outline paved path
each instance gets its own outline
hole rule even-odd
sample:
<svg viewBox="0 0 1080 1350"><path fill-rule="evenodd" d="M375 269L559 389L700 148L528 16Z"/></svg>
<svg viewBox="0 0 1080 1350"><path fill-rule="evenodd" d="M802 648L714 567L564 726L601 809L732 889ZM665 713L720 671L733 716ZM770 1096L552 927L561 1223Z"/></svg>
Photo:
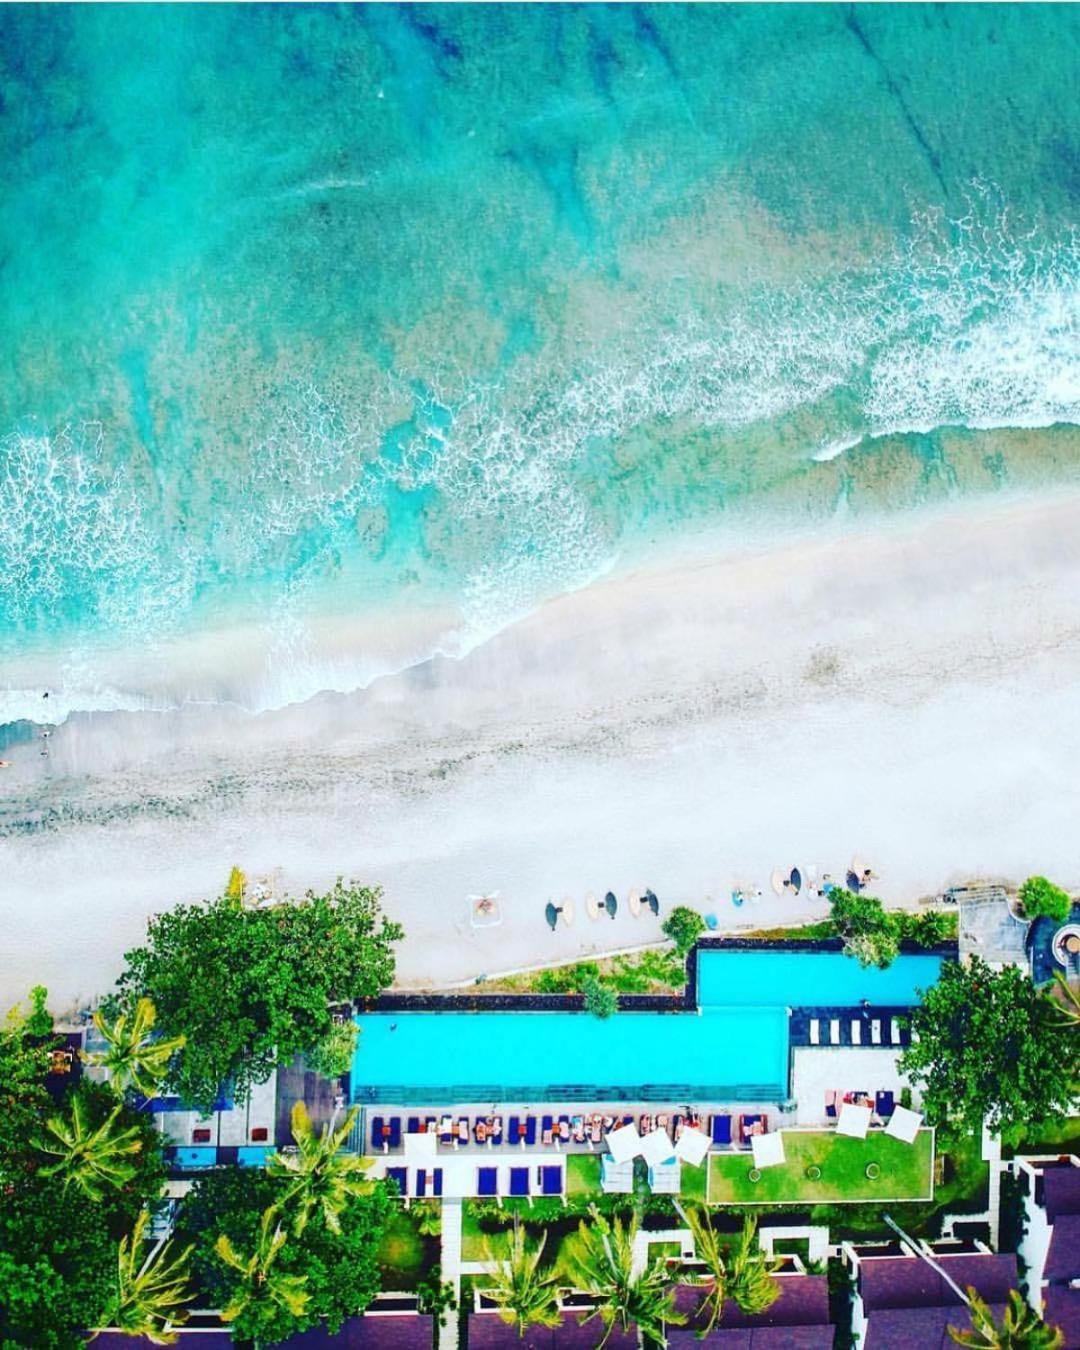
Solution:
<svg viewBox="0 0 1080 1350"><path fill-rule="evenodd" d="M456 1302L460 1302L462 1266L462 1201L457 1198L445 1198L442 1203L441 1222L441 1279L452 1284ZM459 1343L459 1318L455 1312L447 1316L446 1324L439 1329L438 1350L457 1350Z"/></svg>

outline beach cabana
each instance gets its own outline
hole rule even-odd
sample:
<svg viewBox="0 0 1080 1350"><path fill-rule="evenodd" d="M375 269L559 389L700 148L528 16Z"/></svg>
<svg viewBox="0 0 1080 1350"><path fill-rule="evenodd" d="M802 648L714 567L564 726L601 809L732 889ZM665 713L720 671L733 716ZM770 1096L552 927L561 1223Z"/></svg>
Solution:
<svg viewBox="0 0 1080 1350"><path fill-rule="evenodd" d="M627 1124L607 1133L606 1140L609 1152L616 1163L631 1161L641 1150L641 1137L635 1124Z"/></svg>
<svg viewBox="0 0 1080 1350"><path fill-rule="evenodd" d="M676 1158L671 1158L663 1162L650 1167L648 1171L648 1180L650 1188L655 1194L678 1194L681 1187L681 1165Z"/></svg>
<svg viewBox="0 0 1080 1350"><path fill-rule="evenodd" d="M650 1131L640 1139L640 1151L651 1168L674 1157L674 1151L671 1139L665 1129L657 1128Z"/></svg>
<svg viewBox="0 0 1080 1350"><path fill-rule="evenodd" d="M856 1138L866 1138L872 1118L872 1112L869 1107L857 1105L850 1103L845 1103L841 1106L836 1127L837 1133Z"/></svg>
<svg viewBox="0 0 1080 1350"><path fill-rule="evenodd" d="M634 1165L632 1160L617 1163L609 1153L601 1157L601 1188L604 1193L615 1194L628 1194L633 1191L634 1177Z"/></svg>
<svg viewBox="0 0 1080 1350"><path fill-rule="evenodd" d="M751 1136L751 1144L755 1169L761 1169L782 1164L786 1161L781 1130L769 1133Z"/></svg>
<svg viewBox="0 0 1080 1350"><path fill-rule="evenodd" d="M675 1156L693 1166L700 1166L707 1155L711 1142L708 1135L702 1131L690 1126L684 1128L675 1144Z"/></svg>
<svg viewBox="0 0 1080 1350"><path fill-rule="evenodd" d="M913 1143L922 1125L923 1119L922 1115L901 1105L896 1105L884 1130L884 1133L908 1143Z"/></svg>

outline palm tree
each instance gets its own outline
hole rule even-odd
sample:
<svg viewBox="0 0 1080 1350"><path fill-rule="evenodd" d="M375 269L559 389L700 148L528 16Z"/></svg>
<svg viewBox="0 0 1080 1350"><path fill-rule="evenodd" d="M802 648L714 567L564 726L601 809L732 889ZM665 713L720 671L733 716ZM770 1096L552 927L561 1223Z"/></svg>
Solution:
<svg viewBox="0 0 1080 1350"><path fill-rule="evenodd" d="M130 1087L146 1098L152 1098L167 1073L171 1058L186 1043L183 1036L170 1039L156 1039L151 1035L157 1017L153 1001L144 997L138 1000L132 1013L120 1013L110 1025L99 1010L94 1013L94 1024L109 1046L105 1052L84 1055L85 1062L103 1067L108 1071L113 1088L120 1096Z"/></svg>
<svg viewBox="0 0 1080 1350"><path fill-rule="evenodd" d="M1058 989L1059 996L1056 1001L1057 1008L1062 1024L1069 1026L1080 1026L1080 989L1071 984L1063 972L1055 971L1054 976Z"/></svg>
<svg viewBox="0 0 1080 1350"><path fill-rule="evenodd" d="M950 1338L959 1345L984 1350L1059 1350L1064 1344L1064 1337L1059 1329L1050 1327L1027 1305L1018 1291L1012 1290L1000 1324L996 1322L990 1309L973 1288L968 1287L970 1330L959 1329L950 1325L948 1331Z"/></svg>
<svg viewBox="0 0 1080 1350"><path fill-rule="evenodd" d="M332 1121L317 1136L304 1102L298 1100L291 1110L291 1129L299 1151L294 1154L274 1154L267 1161L267 1174L289 1180L279 1206L284 1210L295 1204L294 1232L300 1236L314 1210L320 1210L329 1229L335 1234L340 1232L340 1215L350 1197L372 1193L373 1182L359 1174L372 1166L372 1159L339 1151L352 1129L360 1108L352 1107L341 1125L335 1129Z"/></svg>
<svg viewBox="0 0 1080 1350"><path fill-rule="evenodd" d="M773 1276L783 1263L781 1259L771 1260L759 1249L755 1249L756 1219L749 1215L744 1221L742 1232L731 1253L728 1274L727 1292L740 1309L749 1314L758 1314L767 1310L779 1297L780 1287Z"/></svg>
<svg viewBox="0 0 1080 1350"><path fill-rule="evenodd" d="M532 1325L556 1328L561 1325L561 1315L557 1306L558 1275L554 1267L539 1268L547 1237L546 1233L535 1246L530 1247L525 1230L516 1217L508 1260L499 1260L489 1242L485 1243L485 1254L488 1264L487 1274L493 1283L491 1287L480 1289L480 1294L499 1305L499 1316L503 1322L514 1327L520 1337L524 1337L527 1328Z"/></svg>
<svg viewBox="0 0 1080 1350"><path fill-rule="evenodd" d="M685 1276L685 1284L706 1289L699 1306L699 1313L707 1313L707 1321L698 1334L702 1339L713 1330L722 1315L726 1292L727 1278L727 1268L725 1251L706 1211L702 1208L687 1209L686 1216L694 1238L696 1259L706 1267L704 1273Z"/></svg>
<svg viewBox="0 0 1080 1350"><path fill-rule="evenodd" d="M142 1337L158 1345L173 1345L177 1338L172 1327L186 1321L189 1315L182 1305L193 1300L194 1294L188 1292L189 1274L188 1259L194 1247L188 1246L177 1256L171 1256L171 1241L159 1246L143 1261L141 1255L150 1216L143 1210L136 1223L133 1232L121 1240L118 1250L117 1285L108 1303L102 1326L94 1331L95 1336L107 1327L127 1335Z"/></svg>
<svg viewBox="0 0 1080 1350"><path fill-rule="evenodd" d="M137 1167L128 1159L142 1149L142 1142L138 1126L117 1129L117 1120L123 1108L119 1103L100 1125L91 1130L87 1117L85 1099L78 1092L72 1097L70 1121L62 1116L53 1116L45 1123L46 1134L31 1139L32 1146L42 1153L55 1157L56 1161L40 1169L41 1176L62 1176L65 1189L74 1182L93 1200L101 1200L107 1190L125 1185L136 1175Z"/></svg>
<svg viewBox="0 0 1080 1350"><path fill-rule="evenodd" d="M669 1279L663 1258L657 1258L643 1270L636 1269L632 1251L639 1227L637 1214L626 1226L617 1218L610 1221L591 1206L592 1225L581 1222L578 1233L567 1242L565 1260L569 1274L582 1290L596 1296L600 1301L595 1311L584 1318L583 1323L598 1315L606 1328L598 1346L604 1345L616 1325L625 1331L635 1323L642 1338L666 1345L665 1324L682 1325L686 1319L675 1311Z"/></svg>
<svg viewBox="0 0 1080 1350"><path fill-rule="evenodd" d="M250 1256L245 1256L236 1249L227 1234L220 1234L213 1247L219 1258L239 1275L237 1287L221 1313L224 1322L235 1322L244 1313L270 1303L284 1308L293 1316L299 1318L304 1314L311 1296L306 1290L307 1276L299 1276L276 1269L275 1263L286 1241L286 1235L277 1221L276 1209L273 1205L263 1213L254 1248Z"/></svg>

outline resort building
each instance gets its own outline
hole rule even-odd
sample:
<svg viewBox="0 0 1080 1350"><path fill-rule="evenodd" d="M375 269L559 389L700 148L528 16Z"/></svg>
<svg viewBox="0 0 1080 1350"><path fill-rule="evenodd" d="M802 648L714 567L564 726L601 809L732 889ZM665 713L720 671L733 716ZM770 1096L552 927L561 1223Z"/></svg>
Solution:
<svg viewBox="0 0 1080 1350"><path fill-rule="evenodd" d="M1026 1277L1029 1303L1051 1324L1062 1328L1067 1346L1080 1346L1080 1157L1067 1155L1050 1157L1023 1157L1015 1159L1013 1169L1024 1190L1025 1231L1018 1253L1026 1266Z"/></svg>
<svg viewBox="0 0 1080 1350"><path fill-rule="evenodd" d="M236 1104L223 1097L208 1115L189 1108L176 1096L156 1097L147 1104L154 1115L155 1124L166 1141L165 1158L176 1172L195 1172L219 1165L235 1163L241 1166L263 1166L275 1143L276 1078L273 1074L265 1083L253 1085L248 1101Z"/></svg>
<svg viewBox="0 0 1080 1350"><path fill-rule="evenodd" d="M940 1271L962 1290L972 1286L1000 1319L1010 1291L1018 1287L1017 1258L1012 1254L995 1254L980 1242L947 1241L936 1243L843 1244L843 1255L854 1276L852 1331L860 1350L944 1350L954 1344L948 1334L948 1326L966 1327L969 1321L965 1304Z"/></svg>

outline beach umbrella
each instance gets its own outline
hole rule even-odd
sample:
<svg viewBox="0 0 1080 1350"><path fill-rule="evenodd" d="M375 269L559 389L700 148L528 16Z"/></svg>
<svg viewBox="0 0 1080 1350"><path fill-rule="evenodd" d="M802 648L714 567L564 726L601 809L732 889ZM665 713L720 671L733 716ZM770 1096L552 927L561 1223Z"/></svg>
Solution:
<svg viewBox="0 0 1080 1350"><path fill-rule="evenodd" d="M779 868L772 870L770 881L772 888L777 895L783 897L785 886L785 877Z"/></svg>
<svg viewBox="0 0 1080 1350"><path fill-rule="evenodd" d="M598 920L600 912L600 907L594 893L590 891L585 898L585 904L588 915L591 920Z"/></svg>
<svg viewBox="0 0 1080 1350"><path fill-rule="evenodd" d="M785 1160L785 1155L782 1134L779 1130L774 1132L751 1136L751 1142L752 1154L755 1168L760 1169L783 1164Z"/></svg>
<svg viewBox="0 0 1080 1350"><path fill-rule="evenodd" d="M573 923L574 913L574 906L571 897L564 897L563 903L561 907L560 914L564 925L568 926Z"/></svg>
<svg viewBox="0 0 1080 1350"><path fill-rule="evenodd" d="M802 883L802 877L798 867L792 867L789 877L789 884L797 895L801 889Z"/></svg>
<svg viewBox="0 0 1080 1350"><path fill-rule="evenodd" d="M605 907L612 921L616 916L618 905L616 897L612 891L607 891L605 898Z"/></svg>
<svg viewBox="0 0 1080 1350"><path fill-rule="evenodd" d="M641 897L639 892L635 889L631 889L628 896L628 904L631 915L636 918L641 916Z"/></svg>
<svg viewBox="0 0 1080 1350"><path fill-rule="evenodd" d="M545 911L546 921L553 932L557 926L559 910L553 903L549 901L546 907Z"/></svg>
<svg viewBox="0 0 1080 1350"><path fill-rule="evenodd" d="M858 893L862 888L863 884L859 876L853 871L848 870L846 877L846 884L848 889L853 892Z"/></svg>
<svg viewBox="0 0 1080 1350"><path fill-rule="evenodd" d="M654 915L658 915L659 911L659 902L657 897L651 889L645 891L645 902Z"/></svg>

